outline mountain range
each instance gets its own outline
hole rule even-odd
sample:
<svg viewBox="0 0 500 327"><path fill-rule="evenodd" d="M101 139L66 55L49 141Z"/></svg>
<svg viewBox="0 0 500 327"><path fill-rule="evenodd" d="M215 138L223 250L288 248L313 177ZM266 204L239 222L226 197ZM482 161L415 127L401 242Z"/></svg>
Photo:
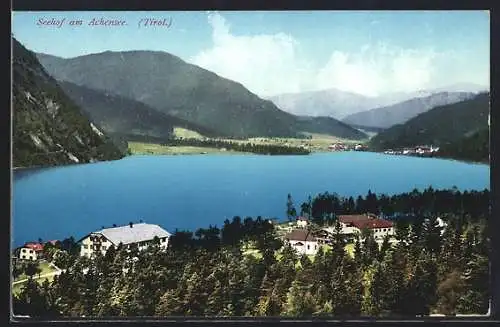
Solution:
<svg viewBox="0 0 500 327"><path fill-rule="evenodd" d="M28 50L15 39L12 39L12 48L13 84L12 88L13 150L13 167L46 166L73 163L82 163L106 160L119 159L124 155L114 143L94 125L90 121L82 112L80 108L67 96L57 83L44 69L38 61L34 53Z"/></svg>
<svg viewBox="0 0 500 327"><path fill-rule="evenodd" d="M470 83L459 83L434 89L421 90L413 92L395 92L371 97L351 92L347 92L336 89L330 89L310 92L292 93L282 94L267 98L272 101L281 109L297 115L318 116L327 116L339 119L352 125L358 125L371 127L390 126L390 124L377 124L371 125L371 113L362 114L378 108L387 108L387 111L397 110L403 112L399 113L391 113L391 115L406 117L411 118L411 114L423 112L431 108L428 104L433 102L425 99L427 98L434 99L437 105L446 104L447 102L441 102L435 100L443 96L444 93L449 93L449 103L454 102L452 94L459 93L467 93L472 95L489 90L489 88ZM350 122L352 117L356 117L354 122ZM422 101L422 105L418 105L419 99ZM459 95L457 102L462 99ZM413 102L406 102L413 99ZM406 105L410 106L406 110ZM408 109L408 114L404 112ZM399 123L403 123L395 119Z"/></svg>
<svg viewBox="0 0 500 327"><path fill-rule="evenodd" d="M418 115L435 107L459 102L474 97L476 93L460 92L440 92L426 96L418 97L385 107L381 107L370 110L357 113L345 117L342 121L351 125L366 126L380 128L388 128L394 125L401 124Z"/></svg>
<svg viewBox="0 0 500 327"><path fill-rule="evenodd" d="M197 66L186 63L181 59L166 52L148 51L136 51L114 52L108 51L102 53L87 55L66 59L44 54L38 54L38 58L47 71L59 81L72 83L99 92L140 102L158 112L169 117L175 117L181 120L203 128L220 136L241 138L262 136L275 137L303 137L305 133L317 133L327 131L330 135L354 139L367 138L365 134L335 119L321 117L310 119L305 119L281 110L271 101L263 99L252 93L239 83L221 77Z"/></svg>
<svg viewBox="0 0 500 327"><path fill-rule="evenodd" d="M394 149L421 145L426 144L442 147L446 147L455 143L459 143L479 132L489 129L488 124L488 118L490 110L489 93L481 93L468 100L436 107L426 112L422 113L402 124L396 125L383 131L372 138L369 143L371 149L376 150Z"/></svg>

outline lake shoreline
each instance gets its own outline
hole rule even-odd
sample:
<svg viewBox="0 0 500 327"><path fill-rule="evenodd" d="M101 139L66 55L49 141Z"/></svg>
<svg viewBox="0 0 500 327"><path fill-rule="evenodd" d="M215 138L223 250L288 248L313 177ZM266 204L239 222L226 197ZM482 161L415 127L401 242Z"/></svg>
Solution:
<svg viewBox="0 0 500 327"><path fill-rule="evenodd" d="M258 156L277 157L306 156L310 156L316 154L338 153L351 152L362 152L360 151L340 151L316 150L311 152L308 154L268 154L233 151L224 151L201 153L194 152L162 153L135 153L129 154L120 159L97 161L98 162L78 163L73 163L58 165L42 166L20 167L12 167L11 169L13 173L39 169L58 168L94 164L119 161L129 157L138 156L197 156L195 155L204 156L218 156L222 155L241 156L251 156L253 155ZM480 162L444 157L434 156L436 157L426 157L406 155L402 155L386 154L382 152L374 151L362 151L371 153L380 154L393 157L395 156L402 157L409 157L427 159L435 159L475 165L491 167L491 162Z"/></svg>

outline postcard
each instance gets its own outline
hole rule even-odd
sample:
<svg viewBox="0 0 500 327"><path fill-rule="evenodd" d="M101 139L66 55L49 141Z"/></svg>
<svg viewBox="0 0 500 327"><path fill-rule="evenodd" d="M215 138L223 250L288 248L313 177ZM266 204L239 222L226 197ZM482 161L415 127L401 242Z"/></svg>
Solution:
<svg viewBox="0 0 500 327"><path fill-rule="evenodd" d="M490 96L489 15L481 11L109 11L17 11L12 13L12 204L11 293L13 316L56 320L60 318L189 317L373 318L488 315L490 306L488 221L490 213Z"/></svg>

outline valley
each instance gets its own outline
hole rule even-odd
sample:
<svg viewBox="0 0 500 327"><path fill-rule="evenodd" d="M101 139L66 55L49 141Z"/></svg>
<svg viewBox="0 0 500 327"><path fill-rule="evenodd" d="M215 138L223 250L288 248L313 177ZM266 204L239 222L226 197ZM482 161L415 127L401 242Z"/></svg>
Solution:
<svg viewBox="0 0 500 327"><path fill-rule="evenodd" d="M253 144L259 146L267 146L284 147L292 149L306 149L312 152L326 152L331 151L330 146L335 143L348 144L346 145L366 144L368 139L359 141L357 140L344 139L324 134L303 133L308 138L279 138L261 137L241 139L217 138L208 138L194 131L182 128L175 127L173 134L175 139L184 140L202 140L210 142L218 142L225 143L229 142L242 145L247 144ZM218 153L227 154L247 154L252 152L227 149L223 147L203 146L167 145L162 145L161 140L154 140L151 142L128 141L129 153L133 155L156 154L160 155L173 154L214 154Z"/></svg>

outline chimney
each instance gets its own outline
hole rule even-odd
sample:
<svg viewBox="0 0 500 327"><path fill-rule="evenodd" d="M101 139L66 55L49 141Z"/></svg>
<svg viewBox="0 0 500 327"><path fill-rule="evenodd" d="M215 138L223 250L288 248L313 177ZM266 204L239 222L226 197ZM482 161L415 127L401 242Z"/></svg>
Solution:
<svg viewBox="0 0 500 327"><path fill-rule="evenodd" d="M133 228L133 223L131 221L129 224L130 228Z"/></svg>

